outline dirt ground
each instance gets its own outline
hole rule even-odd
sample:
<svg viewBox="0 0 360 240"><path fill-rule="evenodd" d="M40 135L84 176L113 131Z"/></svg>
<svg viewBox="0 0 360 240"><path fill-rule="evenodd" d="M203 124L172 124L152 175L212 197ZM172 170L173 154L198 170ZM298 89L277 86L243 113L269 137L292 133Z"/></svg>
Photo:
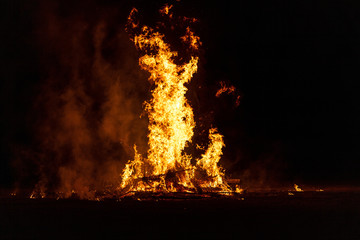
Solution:
<svg viewBox="0 0 360 240"><path fill-rule="evenodd" d="M125 198L120 201L116 200L92 201L69 199L64 200L46 199L29 199L4 197L0 199L0 239L341 239L360 239L360 192L295 192L293 196L283 191L282 193L249 193L233 198L221 198L165 199L147 199Z"/></svg>

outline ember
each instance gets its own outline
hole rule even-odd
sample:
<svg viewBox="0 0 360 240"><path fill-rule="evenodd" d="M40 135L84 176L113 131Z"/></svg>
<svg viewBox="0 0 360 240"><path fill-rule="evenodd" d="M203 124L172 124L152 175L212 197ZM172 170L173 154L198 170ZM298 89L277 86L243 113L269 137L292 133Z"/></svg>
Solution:
<svg viewBox="0 0 360 240"><path fill-rule="evenodd" d="M228 86L227 85L224 81L221 81L220 84L220 90L219 88L215 95L215 96L219 98L223 93L231 94L232 95L236 97L235 104L235 105L237 108L240 104L240 95L237 94L235 86L232 85Z"/></svg>

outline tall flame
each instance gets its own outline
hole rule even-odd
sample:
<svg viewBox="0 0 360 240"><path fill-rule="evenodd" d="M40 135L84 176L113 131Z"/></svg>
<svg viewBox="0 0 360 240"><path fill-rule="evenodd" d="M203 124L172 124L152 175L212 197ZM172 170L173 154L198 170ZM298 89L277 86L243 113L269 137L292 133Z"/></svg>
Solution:
<svg viewBox="0 0 360 240"><path fill-rule="evenodd" d="M200 159L196 159L196 165L191 164L192 157L183 150L191 143L194 132L195 124L193 110L185 96L187 89L186 85L197 71L198 56L191 56L189 62L182 64L174 63L178 53L171 50L170 46L164 39L163 35L144 25L139 34L132 39L140 51L148 52L139 58L139 66L150 73L150 80L155 83L155 87L152 91L152 98L145 103L145 110L149 118L148 133L148 141L149 147L146 159L137 152L135 145L135 158L126 165L123 174L120 189L136 191L193 191L199 188L216 188L220 191L231 191L224 179L224 171L217 166L221 157L224 144L222 135L214 128L209 130L210 145ZM189 44L189 48L197 49L201 43L199 38L187 27L185 36L180 37L182 41ZM168 14L171 7L167 6L164 13ZM198 178L198 172L203 172L202 176ZM130 26L138 26L130 22ZM132 10L131 15L136 11ZM130 21L133 16L129 16Z"/></svg>

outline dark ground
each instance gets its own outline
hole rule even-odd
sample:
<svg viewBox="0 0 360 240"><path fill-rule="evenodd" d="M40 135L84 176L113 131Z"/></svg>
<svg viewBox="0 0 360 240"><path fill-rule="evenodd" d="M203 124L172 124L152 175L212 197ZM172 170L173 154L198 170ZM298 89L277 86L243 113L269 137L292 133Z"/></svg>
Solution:
<svg viewBox="0 0 360 240"><path fill-rule="evenodd" d="M287 192L279 193L248 193L236 199L215 198L183 200L146 200L124 199L120 201L103 201L103 202L75 200L17 199L4 198L0 200L0 239L146 239L236 239L360 239L360 192L296 192L294 196L289 196Z"/></svg>

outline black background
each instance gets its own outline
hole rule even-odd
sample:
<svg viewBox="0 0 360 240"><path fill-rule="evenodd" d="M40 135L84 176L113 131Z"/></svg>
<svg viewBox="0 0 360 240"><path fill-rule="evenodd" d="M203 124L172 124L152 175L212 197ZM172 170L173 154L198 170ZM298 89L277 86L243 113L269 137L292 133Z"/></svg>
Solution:
<svg viewBox="0 0 360 240"><path fill-rule="evenodd" d="M280 181L330 185L337 184L358 185L360 181L359 122L359 90L360 22L360 4L356 1L256 1L183 1L175 3L179 15L192 16L199 20L197 33L201 36L203 50L200 74L208 91L199 96L205 112L213 111L214 124L225 137L226 148L223 165L230 175L246 178L275 179ZM31 144L33 134L29 116L36 116L37 112L32 112L32 104L38 93L46 70L41 67L39 48L34 32L39 21L37 17L42 1L5 1L1 2L0 50L1 62L1 116L0 120L1 142L0 182L2 187L11 187L16 180L17 169L13 168L12 160L18 146ZM157 11L164 1L140 1L125 2L117 1L60 1L63 11L95 12L103 7L121 8L122 15L118 15L125 23L128 14L133 6L146 11ZM240 107L236 107L232 96L214 97L219 81L225 81L235 86L241 97Z"/></svg>

